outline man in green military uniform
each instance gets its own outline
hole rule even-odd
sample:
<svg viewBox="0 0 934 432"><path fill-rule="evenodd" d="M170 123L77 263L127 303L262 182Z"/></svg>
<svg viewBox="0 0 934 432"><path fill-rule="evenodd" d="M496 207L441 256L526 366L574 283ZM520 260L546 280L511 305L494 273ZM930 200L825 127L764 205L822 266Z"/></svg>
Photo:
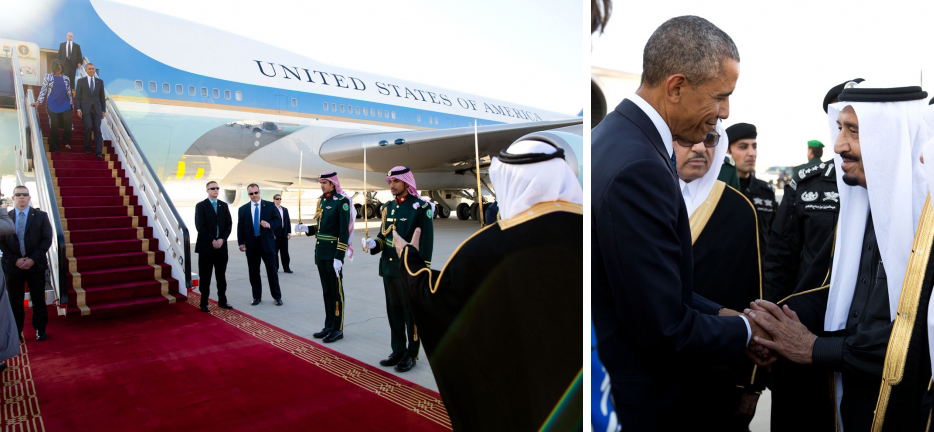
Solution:
<svg viewBox="0 0 934 432"><path fill-rule="evenodd" d="M420 254L430 267L433 242L432 206L428 201L418 196L414 176L408 167L398 166L390 170L386 180L395 199L382 206L382 222L380 231L375 239L363 239L364 251L368 250L374 255L381 252L379 271L383 279L391 337L392 354L379 363L384 366L394 366L397 371L404 372L414 368L418 357L420 345L417 334L417 329L401 275L399 257L393 245L393 230L407 241L411 241L416 228L421 228Z"/></svg>
<svg viewBox="0 0 934 432"><path fill-rule="evenodd" d="M807 156L808 162L798 166L793 169L793 174L798 172L802 169L821 163L821 159L824 145L819 140L811 140L807 142Z"/></svg>
<svg viewBox="0 0 934 432"><path fill-rule="evenodd" d="M304 231L317 237L315 252L315 259L322 285L326 318L324 328L319 332L312 334L316 338L323 338L323 342L330 343L343 338L344 306L344 295L342 287L342 266L345 255L352 260L354 252L350 246L353 235L353 221L356 216L354 207L341 188L337 174L333 172L322 173L318 180L322 193L317 202L315 218L317 223L309 227L297 226L297 231Z"/></svg>

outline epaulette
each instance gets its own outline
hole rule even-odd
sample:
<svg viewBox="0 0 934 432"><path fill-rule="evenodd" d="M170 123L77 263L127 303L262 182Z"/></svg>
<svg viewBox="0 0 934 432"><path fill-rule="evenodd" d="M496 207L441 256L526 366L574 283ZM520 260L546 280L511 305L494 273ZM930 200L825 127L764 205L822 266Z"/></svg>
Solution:
<svg viewBox="0 0 934 432"><path fill-rule="evenodd" d="M422 208L426 208L430 206L430 203L426 201L422 201L421 209Z"/></svg>
<svg viewBox="0 0 934 432"><path fill-rule="evenodd" d="M382 204L381 209L383 209L387 208L390 203L394 201L391 200L390 201L386 201L386 202Z"/></svg>
<svg viewBox="0 0 934 432"><path fill-rule="evenodd" d="M789 184L793 190L796 189L796 185L805 179L817 176L826 169L830 172L832 172L833 162L821 162L821 163L812 165L799 170L793 175L793 179ZM829 164L831 168L827 168Z"/></svg>
<svg viewBox="0 0 934 432"><path fill-rule="evenodd" d="M730 155L725 155L724 162L724 164L728 164L732 166L735 166L735 162L732 156Z"/></svg>

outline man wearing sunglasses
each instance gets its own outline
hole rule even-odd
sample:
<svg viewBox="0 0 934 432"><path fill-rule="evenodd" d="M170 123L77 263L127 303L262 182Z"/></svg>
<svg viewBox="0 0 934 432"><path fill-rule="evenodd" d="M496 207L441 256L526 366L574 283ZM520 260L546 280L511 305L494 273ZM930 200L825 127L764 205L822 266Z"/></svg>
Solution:
<svg viewBox="0 0 934 432"><path fill-rule="evenodd" d="M46 327L48 318L45 296L45 273L48 266L46 255L52 243L52 229L47 213L29 206L30 200L29 190L24 186L17 186L14 190L14 209L8 213L15 226L15 234L3 236L0 242L0 251L2 251L2 261L12 308L18 331L22 335L24 324L24 295L27 284L33 305L32 324L37 333L36 340L41 341L47 339Z"/></svg>
<svg viewBox="0 0 934 432"><path fill-rule="evenodd" d="M226 269L228 261L227 241L232 229L232 220L228 205L218 199L219 187L217 182L211 181L206 186L207 198L196 205L195 212L195 224L198 234L195 251L198 255L198 267L200 276L199 289L201 293L201 300L200 307L202 312L209 312L208 303L212 273L216 274L218 306L225 309L233 309L228 303L226 296Z"/></svg>
<svg viewBox="0 0 934 432"><path fill-rule="evenodd" d="M752 203L756 210L759 224L760 250L764 255L768 242L773 218L778 205L775 200L775 195L773 186L766 182L755 177L755 167L757 156L757 131L754 125L746 123L737 123L725 129L730 143L727 151L734 159L740 182L740 190Z"/></svg>
<svg viewBox="0 0 934 432"><path fill-rule="evenodd" d="M240 252L246 252L248 262L250 283L252 288L253 300L251 305L256 306L261 302L262 290L262 284L259 272L260 259L264 263L271 294L277 306L282 306L281 296L276 265L276 255L275 237L273 227L281 224L281 218L273 203L261 199L258 184L249 184L247 190L251 201L240 207L238 215L238 240Z"/></svg>
<svg viewBox="0 0 934 432"><path fill-rule="evenodd" d="M703 142L692 144L679 137L674 140L673 150L676 157L679 183L690 220L694 266L694 292L729 309L742 310L752 301L761 298L761 283L759 239L756 211L746 197L735 189L718 180L719 164L727 150L727 138L720 123L714 132L709 133ZM687 383L707 395L695 402L714 418L724 431L747 431L755 410L760 391L764 388L763 376L747 358L740 361L705 368Z"/></svg>

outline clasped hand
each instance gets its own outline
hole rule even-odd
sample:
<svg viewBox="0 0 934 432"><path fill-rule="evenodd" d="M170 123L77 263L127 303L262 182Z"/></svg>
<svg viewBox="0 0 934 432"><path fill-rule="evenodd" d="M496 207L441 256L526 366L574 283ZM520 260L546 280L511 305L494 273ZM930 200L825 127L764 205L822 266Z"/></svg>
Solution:
<svg viewBox="0 0 934 432"><path fill-rule="evenodd" d="M746 318L749 323L752 335L746 349L746 355L756 364L764 367L769 366L777 360L777 354L757 341L757 338L771 340L771 336L766 332L751 318L747 314ZM722 308L719 313L720 316L739 316L745 314L726 308Z"/></svg>
<svg viewBox="0 0 934 432"><path fill-rule="evenodd" d="M811 364L813 360L812 353L817 336L809 331L801 322L795 312L787 305L780 307L770 302L763 300L757 300L749 304L750 308L743 311L762 330L767 334L766 336L753 334L753 342L775 352L793 362L801 364Z"/></svg>
<svg viewBox="0 0 934 432"><path fill-rule="evenodd" d="M16 266L21 269L24 270L28 270L36 263L30 258L19 258L16 262Z"/></svg>

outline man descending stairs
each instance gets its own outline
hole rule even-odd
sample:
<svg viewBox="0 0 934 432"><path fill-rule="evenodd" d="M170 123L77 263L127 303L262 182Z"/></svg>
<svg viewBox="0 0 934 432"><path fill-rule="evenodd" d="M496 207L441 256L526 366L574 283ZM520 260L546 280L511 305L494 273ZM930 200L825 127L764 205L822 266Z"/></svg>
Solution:
<svg viewBox="0 0 934 432"><path fill-rule="evenodd" d="M77 114L73 114L74 131L70 143L61 143L60 152L50 154L48 143L50 124L44 105L39 105L38 111L66 243L66 264L70 276L67 281L69 294L68 313L93 314L112 313L159 304L172 303L181 298L177 280L171 277L171 266L165 263L165 252L158 250L159 244L131 186L109 140L103 140L103 159L97 159L93 153L85 155L83 147L83 127ZM71 150L65 148L65 144L71 144Z"/></svg>

